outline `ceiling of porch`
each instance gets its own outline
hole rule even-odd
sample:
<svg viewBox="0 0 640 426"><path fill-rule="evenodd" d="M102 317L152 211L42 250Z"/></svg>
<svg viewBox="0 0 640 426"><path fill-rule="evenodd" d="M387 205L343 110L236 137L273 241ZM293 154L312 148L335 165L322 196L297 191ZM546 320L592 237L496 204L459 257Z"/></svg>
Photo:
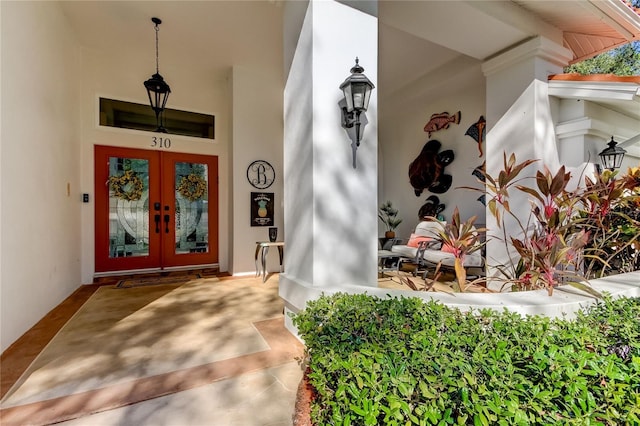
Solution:
<svg viewBox="0 0 640 426"><path fill-rule="evenodd" d="M378 80L379 96L381 100L402 91L413 81L436 77L449 65L478 63L539 34L563 44L573 51L575 60L590 56L631 40L640 40L640 16L621 0L569 0L558 2L530 0L474 1L427 1L381 0L378 4L380 50ZM160 32L160 66L170 58L211 73L224 72L234 65L275 69L283 69L282 36L284 0L259 0L255 1L90 1L61 1L63 10L82 45L108 53L126 48L130 54L153 57L153 28L149 18L156 16L163 20ZM437 84L432 90L442 90Z"/></svg>

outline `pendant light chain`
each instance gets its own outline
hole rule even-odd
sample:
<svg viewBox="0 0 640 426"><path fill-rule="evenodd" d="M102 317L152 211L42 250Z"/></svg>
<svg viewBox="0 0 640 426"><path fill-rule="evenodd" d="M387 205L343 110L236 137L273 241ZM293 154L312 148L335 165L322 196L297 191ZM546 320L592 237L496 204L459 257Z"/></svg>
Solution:
<svg viewBox="0 0 640 426"><path fill-rule="evenodd" d="M155 27L156 49L156 73L159 74L159 56L158 51L159 53L158 42L158 38L159 28L157 23L155 23Z"/></svg>
<svg viewBox="0 0 640 426"><path fill-rule="evenodd" d="M150 18L155 25L156 72L147 80L144 83L149 99L150 104L156 116L157 127L156 132L168 133L163 124L163 114L168 97L171 92L169 85L165 82L163 78L159 73L159 26L162 22L158 17Z"/></svg>

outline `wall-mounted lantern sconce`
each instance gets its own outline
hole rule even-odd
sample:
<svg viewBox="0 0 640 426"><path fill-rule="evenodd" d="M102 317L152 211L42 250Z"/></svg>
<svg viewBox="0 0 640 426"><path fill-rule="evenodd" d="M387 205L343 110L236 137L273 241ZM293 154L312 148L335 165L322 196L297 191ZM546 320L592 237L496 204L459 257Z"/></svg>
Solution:
<svg viewBox="0 0 640 426"><path fill-rule="evenodd" d="M608 147L601 152L599 154L603 168L608 169L612 171L621 167L622 162L626 152L623 148L616 146L617 144L612 137L610 142L608 143Z"/></svg>
<svg viewBox="0 0 640 426"><path fill-rule="evenodd" d="M168 97L171 92L169 85L165 82L163 78L159 73L158 48L158 34L159 30L158 25L163 22L158 18L154 17L150 20L155 24L156 40L156 73L151 76L151 78L145 81L144 85L148 93L150 104L156 115L157 127L156 132L161 132L166 133L167 131L164 126L163 119L163 113Z"/></svg>
<svg viewBox="0 0 640 426"><path fill-rule="evenodd" d="M361 127L360 116L361 112L366 111L368 106L372 90L375 86L363 73L364 69L359 64L359 60L356 56L355 62L355 66L350 69L351 74L339 87L343 91L346 107L342 107L342 126L346 128L352 128L355 123L356 129L356 146L360 145L361 136L360 125Z"/></svg>

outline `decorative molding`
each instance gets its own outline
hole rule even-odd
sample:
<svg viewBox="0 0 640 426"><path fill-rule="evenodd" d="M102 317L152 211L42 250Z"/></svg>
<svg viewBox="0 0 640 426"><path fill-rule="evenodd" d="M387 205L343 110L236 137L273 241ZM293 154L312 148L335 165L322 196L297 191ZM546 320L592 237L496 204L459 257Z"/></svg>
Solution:
<svg viewBox="0 0 640 426"><path fill-rule="evenodd" d="M564 139L572 137L591 135L603 138L605 140L611 137L612 126L606 122L588 117L582 117L580 118L558 123L555 132L558 139Z"/></svg>
<svg viewBox="0 0 640 426"><path fill-rule="evenodd" d="M602 100L620 100L640 102L640 87L638 83L630 82L608 82L596 81L592 82L582 81L549 80L549 95L565 99Z"/></svg>
<svg viewBox="0 0 640 426"><path fill-rule="evenodd" d="M566 66L573 58L572 52L568 49L544 37L536 37L525 42L499 55L489 59L482 64L482 71L486 77L513 66L525 60L537 57L560 67Z"/></svg>

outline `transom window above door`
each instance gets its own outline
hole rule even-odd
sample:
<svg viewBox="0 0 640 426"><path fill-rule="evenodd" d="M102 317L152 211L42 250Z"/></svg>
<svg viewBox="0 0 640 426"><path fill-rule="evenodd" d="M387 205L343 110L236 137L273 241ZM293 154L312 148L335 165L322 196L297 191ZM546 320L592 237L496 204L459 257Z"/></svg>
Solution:
<svg viewBox="0 0 640 426"><path fill-rule="evenodd" d="M99 125L104 126L149 131L155 131L157 127L156 117L152 108L147 104L141 104L104 98L100 98L100 116ZM169 134L173 134L200 138L215 139L215 116L211 115L166 108L163 113L164 117L164 126Z"/></svg>

